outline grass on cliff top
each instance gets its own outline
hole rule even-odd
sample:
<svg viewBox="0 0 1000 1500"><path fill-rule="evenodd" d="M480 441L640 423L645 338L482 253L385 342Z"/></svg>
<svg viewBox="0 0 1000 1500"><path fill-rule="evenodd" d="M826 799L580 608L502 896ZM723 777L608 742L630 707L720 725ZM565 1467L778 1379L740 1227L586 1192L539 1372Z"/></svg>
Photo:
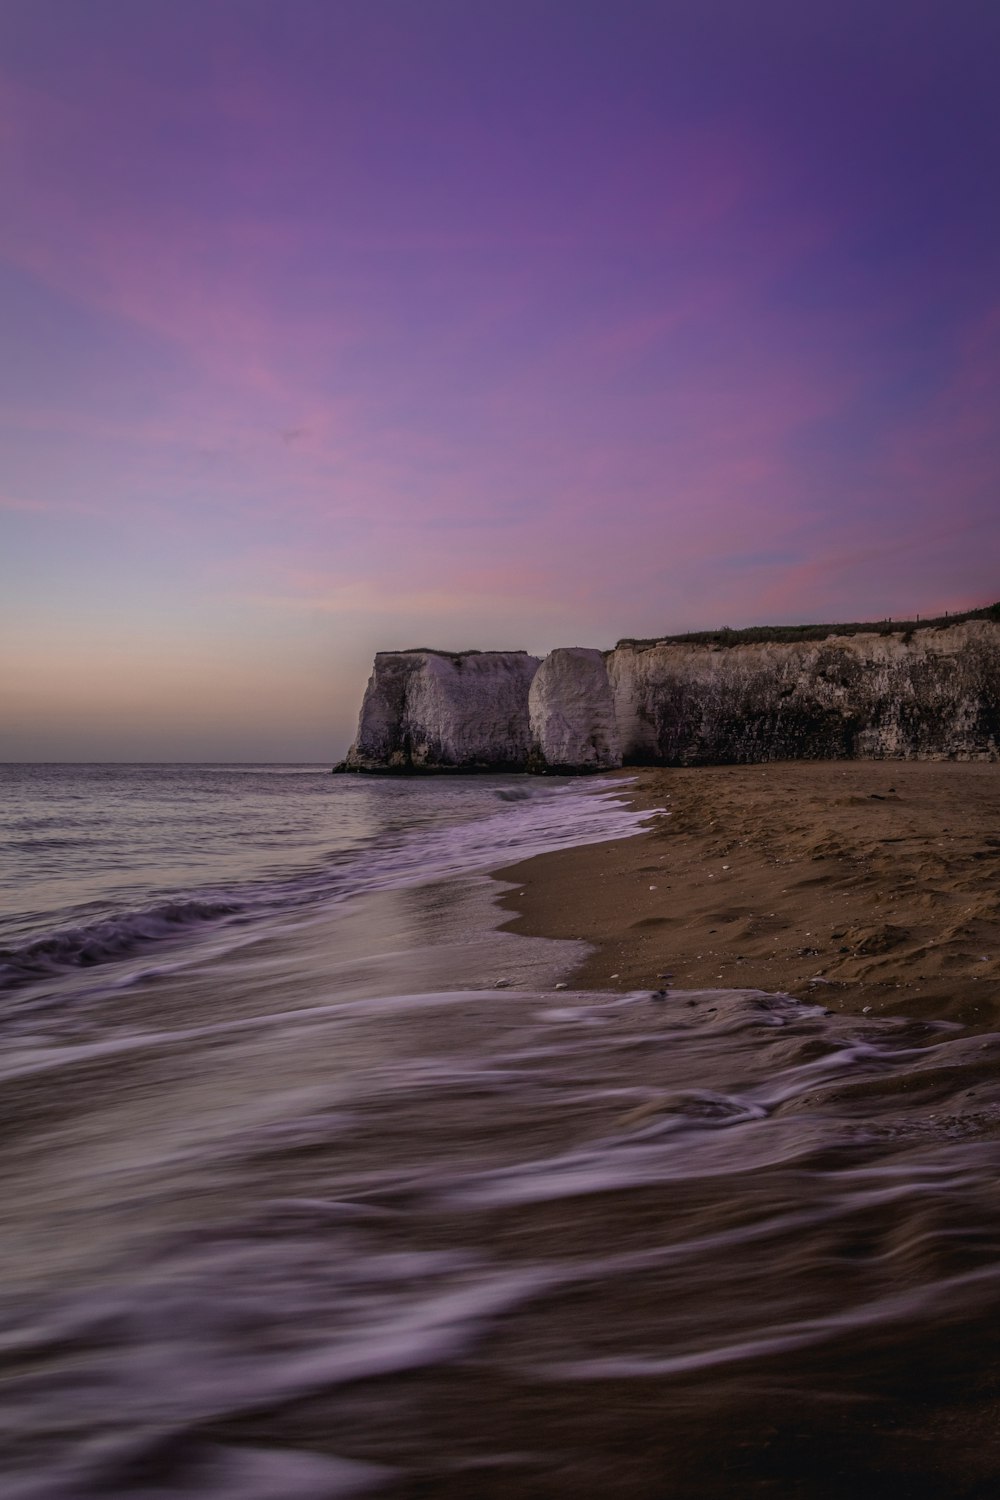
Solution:
<svg viewBox="0 0 1000 1500"><path fill-rule="evenodd" d="M662 636L654 638L624 638L618 642L618 646L650 647L659 644L678 644L728 646L759 643L785 643L822 640L830 636L849 636L857 634L910 635L921 630L947 628L967 621L984 620L1000 623L1000 602L979 609L927 619L902 620L886 619L880 621L774 626L753 626L741 629L724 627L714 630Z"/></svg>
<svg viewBox="0 0 1000 1500"><path fill-rule="evenodd" d="M469 657L496 655L514 656L518 655L527 656L527 651L523 649L518 649L507 651L495 651L472 648L456 651L450 651L442 648L426 647L410 647L377 652L377 656L396 655L432 655L458 662Z"/></svg>

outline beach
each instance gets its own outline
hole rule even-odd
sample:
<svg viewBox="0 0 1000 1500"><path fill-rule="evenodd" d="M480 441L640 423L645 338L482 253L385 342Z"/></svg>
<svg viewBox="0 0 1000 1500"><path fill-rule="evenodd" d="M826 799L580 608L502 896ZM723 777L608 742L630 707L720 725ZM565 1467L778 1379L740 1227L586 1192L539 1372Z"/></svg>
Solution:
<svg viewBox="0 0 1000 1500"><path fill-rule="evenodd" d="M7 817L22 873L10 882L3 1058L0 1478L7 1500L323 1500L368 1492L393 1500L726 1500L749 1493L789 1500L986 1500L996 1491L1000 1302L1000 1037L995 1032L990 936L997 766L837 764L625 773L613 778L335 778L315 767L24 768L8 775ZM154 885L169 856L183 885L167 893Z"/></svg>
<svg viewBox="0 0 1000 1500"><path fill-rule="evenodd" d="M970 1027L993 1028L1000 1015L1000 765L977 762L873 762L853 761L622 771L622 789L635 807L663 809L648 832L637 838L553 853L498 873L516 887L502 898L512 932L585 940L594 951L570 978L574 987L599 990L752 988L821 1002L835 1012L950 1020Z"/></svg>

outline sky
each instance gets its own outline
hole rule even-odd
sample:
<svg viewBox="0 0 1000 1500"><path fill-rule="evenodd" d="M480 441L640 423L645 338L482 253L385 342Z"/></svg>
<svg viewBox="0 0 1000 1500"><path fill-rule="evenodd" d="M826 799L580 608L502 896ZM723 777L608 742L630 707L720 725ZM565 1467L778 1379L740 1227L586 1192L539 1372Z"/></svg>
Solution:
<svg viewBox="0 0 1000 1500"><path fill-rule="evenodd" d="M349 742L374 651L412 646L546 649L725 625L900 617L978 606L1000 598L1000 87L1000 7L992 0L169 0L0 0L0 760L336 760Z"/></svg>

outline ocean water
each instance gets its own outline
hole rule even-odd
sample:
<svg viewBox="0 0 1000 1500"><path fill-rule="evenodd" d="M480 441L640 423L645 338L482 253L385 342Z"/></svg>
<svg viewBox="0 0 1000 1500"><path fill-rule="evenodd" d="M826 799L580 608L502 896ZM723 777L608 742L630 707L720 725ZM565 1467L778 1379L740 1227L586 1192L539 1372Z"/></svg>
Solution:
<svg viewBox="0 0 1000 1500"><path fill-rule="evenodd" d="M831 1016L820 1006L751 991L591 994L556 989L581 947L501 933L491 871L539 850L640 832L644 820L621 803L621 782L538 782L516 777L400 781L334 777L316 767L8 767L3 767L0 897L0 1493L12 1500L326 1500L333 1496L550 1497L985 1497L996 1493L1000 1383L1000 1038L944 1026Z"/></svg>
<svg viewBox="0 0 1000 1500"><path fill-rule="evenodd" d="M133 952L194 935L195 929L259 923L376 891L489 869L545 849L607 836L638 826L636 818L605 797L581 797L574 781L540 782L518 777L469 777L411 781L392 778L331 777L327 766L0 765L0 979L8 985L113 962Z"/></svg>

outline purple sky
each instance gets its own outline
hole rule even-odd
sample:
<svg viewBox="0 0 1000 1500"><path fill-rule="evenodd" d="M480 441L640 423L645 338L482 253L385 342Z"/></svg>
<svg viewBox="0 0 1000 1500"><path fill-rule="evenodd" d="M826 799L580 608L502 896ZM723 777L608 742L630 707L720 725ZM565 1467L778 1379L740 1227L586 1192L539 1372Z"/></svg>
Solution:
<svg viewBox="0 0 1000 1500"><path fill-rule="evenodd" d="M1000 597L1000 86L1000 4L986 0L233 0L5 0L0 11L0 632L0 759L333 759L349 741L372 652L399 645L548 648L725 624L909 615L982 604Z"/></svg>

